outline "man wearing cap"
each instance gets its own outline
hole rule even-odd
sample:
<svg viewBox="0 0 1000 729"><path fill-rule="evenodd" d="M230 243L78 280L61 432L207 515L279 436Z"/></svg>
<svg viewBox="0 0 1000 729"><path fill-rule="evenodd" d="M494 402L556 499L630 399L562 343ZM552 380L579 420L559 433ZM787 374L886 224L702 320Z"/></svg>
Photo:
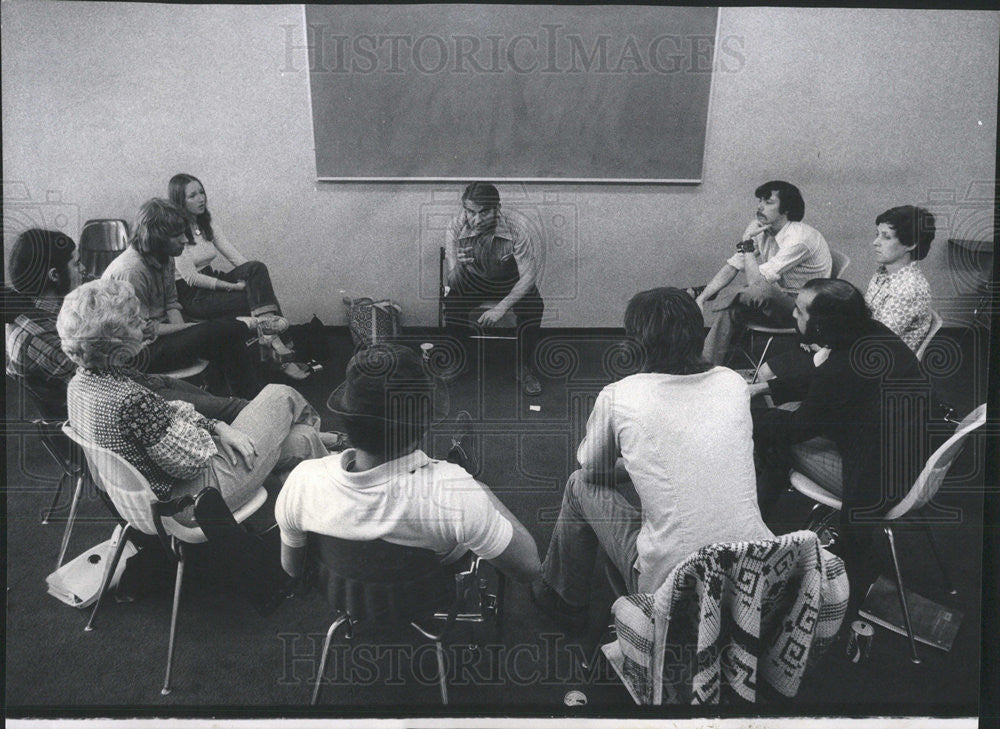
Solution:
<svg viewBox="0 0 1000 729"><path fill-rule="evenodd" d="M500 196L496 186L485 182L473 182L462 194L462 210L448 225L445 241L445 252L449 270L447 276L448 292L443 300L445 323L449 328L468 327L471 313L484 304L491 306L476 319L477 324L485 328L496 326L507 312L514 312L518 326L518 362L515 375L527 395L541 394L541 385L531 366L531 359L539 338L544 305L537 288L538 264L537 242L523 221L501 210Z"/></svg>
<svg viewBox="0 0 1000 729"><path fill-rule="evenodd" d="M539 574L540 564L536 545L524 527L494 495L459 465L430 458L418 446L432 421L442 419L448 408L447 389L427 374L419 356L402 345L380 345L360 351L349 361L345 380L330 396L327 407L342 418L352 447L330 457L300 463L287 478L275 505L275 516L281 532L283 569L294 577L302 573L307 532L360 541L380 539L396 544L433 550L445 565L456 561L469 550L519 581L530 581Z"/></svg>

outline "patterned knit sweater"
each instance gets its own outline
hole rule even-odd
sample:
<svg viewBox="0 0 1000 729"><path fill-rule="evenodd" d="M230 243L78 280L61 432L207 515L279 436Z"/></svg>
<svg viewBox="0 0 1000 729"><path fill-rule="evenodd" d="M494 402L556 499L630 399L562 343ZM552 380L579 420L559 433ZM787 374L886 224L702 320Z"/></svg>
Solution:
<svg viewBox="0 0 1000 729"><path fill-rule="evenodd" d="M677 566L656 593L640 593L619 598L613 606L618 640L602 648L637 704L660 704L664 701L675 704L728 704L735 698L755 703L764 684L787 698L795 696L807 668L835 637L845 616L850 589L842 560L821 548L814 532L798 531L771 540L708 545Z"/></svg>
<svg viewBox="0 0 1000 729"><path fill-rule="evenodd" d="M210 458L219 452L209 431L211 421L196 412L190 403L166 400L132 380L121 370L94 371L80 368L68 385L67 398L69 420L73 427L84 439L113 451L135 466L148 481L155 495L162 500L169 499L173 486L177 481L194 478L207 466Z"/></svg>

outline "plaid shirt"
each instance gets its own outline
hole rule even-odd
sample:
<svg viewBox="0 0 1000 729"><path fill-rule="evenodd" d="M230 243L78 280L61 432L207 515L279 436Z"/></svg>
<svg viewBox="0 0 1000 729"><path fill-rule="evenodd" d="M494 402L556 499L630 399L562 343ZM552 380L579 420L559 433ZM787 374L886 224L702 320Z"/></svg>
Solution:
<svg viewBox="0 0 1000 729"><path fill-rule="evenodd" d="M8 355L7 372L13 376L29 379L58 379L68 383L75 371L75 366L62 350L59 336L56 329L56 320L62 302L39 299L34 301L34 308L18 316L7 335L6 342Z"/></svg>
<svg viewBox="0 0 1000 729"><path fill-rule="evenodd" d="M38 395L43 401L42 405L49 414L60 418L65 411L66 387L76 368L62 350L56 327L56 320L62 302L39 299L33 302L34 306L18 316L10 327L6 337L7 359L6 371L10 376L23 379Z"/></svg>
<svg viewBox="0 0 1000 729"><path fill-rule="evenodd" d="M166 400L129 378L125 372L117 370L99 371L80 369L69 384L67 394L69 419L75 429L83 438L120 454L142 473L159 499L169 499L174 483L198 476L218 450L208 429L210 421L196 412L190 403Z"/></svg>

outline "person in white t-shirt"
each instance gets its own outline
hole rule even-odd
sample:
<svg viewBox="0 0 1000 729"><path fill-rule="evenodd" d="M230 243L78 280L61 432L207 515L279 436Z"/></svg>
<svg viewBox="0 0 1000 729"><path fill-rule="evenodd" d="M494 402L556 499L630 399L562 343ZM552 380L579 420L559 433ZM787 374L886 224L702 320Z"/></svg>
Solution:
<svg viewBox="0 0 1000 729"><path fill-rule="evenodd" d="M628 592L655 592L675 566L703 546L719 542L773 538L761 517L757 502L749 390L741 376L731 370L706 363L701 356L705 325L700 310L688 293L676 288L659 288L637 293L628 303L624 322L626 335L637 347L643 362L642 371L606 386L598 396L576 456L581 467L570 476L539 580L532 585L532 598L540 608L576 633L583 630L590 593L589 582L599 546L603 548L625 581Z"/></svg>
<svg viewBox="0 0 1000 729"><path fill-rule="evenodd" d="M735 253L695 298L703 312L708 301L715 299L714 310L720 312L705 340L703 355L711 364L726 364L733 345L740 337L748 320L775 327L795 327L792 315L795 294L809 279L830 277L833 259L826 241L817 230L803 222L805 206L800 190L790 183L778 180L761 184L754 193L758 201L755 219L747 226ZM723 293L740 271L745 273L746 285L730 292Z"/></svg>
<svg viewBox="0 0 1000 729"><path fill-rule="evenodd" d="M360 541L383 540L396 544L433 550L446 565L471 551L518 581L529 582L539 574L539 559L536 545L526 529L492 493L459 465L430 458L418 447L431 422L447 411L447 389L428 374L419 356L402 345L380 345L359 351L349 362L345 381L330 396L327 407L342 417L352 448L329 457L300 463L288 477L276 501L275 514L281 535L281 557L284 570L294 578L302 573L307 532Z"/></svg>

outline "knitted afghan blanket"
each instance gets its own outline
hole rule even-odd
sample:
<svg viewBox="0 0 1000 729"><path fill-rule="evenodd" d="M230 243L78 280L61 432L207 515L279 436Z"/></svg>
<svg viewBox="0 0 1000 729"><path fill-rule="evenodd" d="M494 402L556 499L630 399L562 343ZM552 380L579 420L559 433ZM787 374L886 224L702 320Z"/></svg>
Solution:
<svg viewBox="0 0 1000 729"><path fill-rule="evenodd" d="M795 696L805 671L837 634L845 615L849 591L847 577L842 560L822 549L814 532L801 530L772 540L708 545L676 567L655 594L633 594L618 599L613 606L618 639L602 648L634 699L638 704L661 704L665 687L669 704L717 704L737 697L749 702L758 701L760 680L784 696Z"/></svg>

